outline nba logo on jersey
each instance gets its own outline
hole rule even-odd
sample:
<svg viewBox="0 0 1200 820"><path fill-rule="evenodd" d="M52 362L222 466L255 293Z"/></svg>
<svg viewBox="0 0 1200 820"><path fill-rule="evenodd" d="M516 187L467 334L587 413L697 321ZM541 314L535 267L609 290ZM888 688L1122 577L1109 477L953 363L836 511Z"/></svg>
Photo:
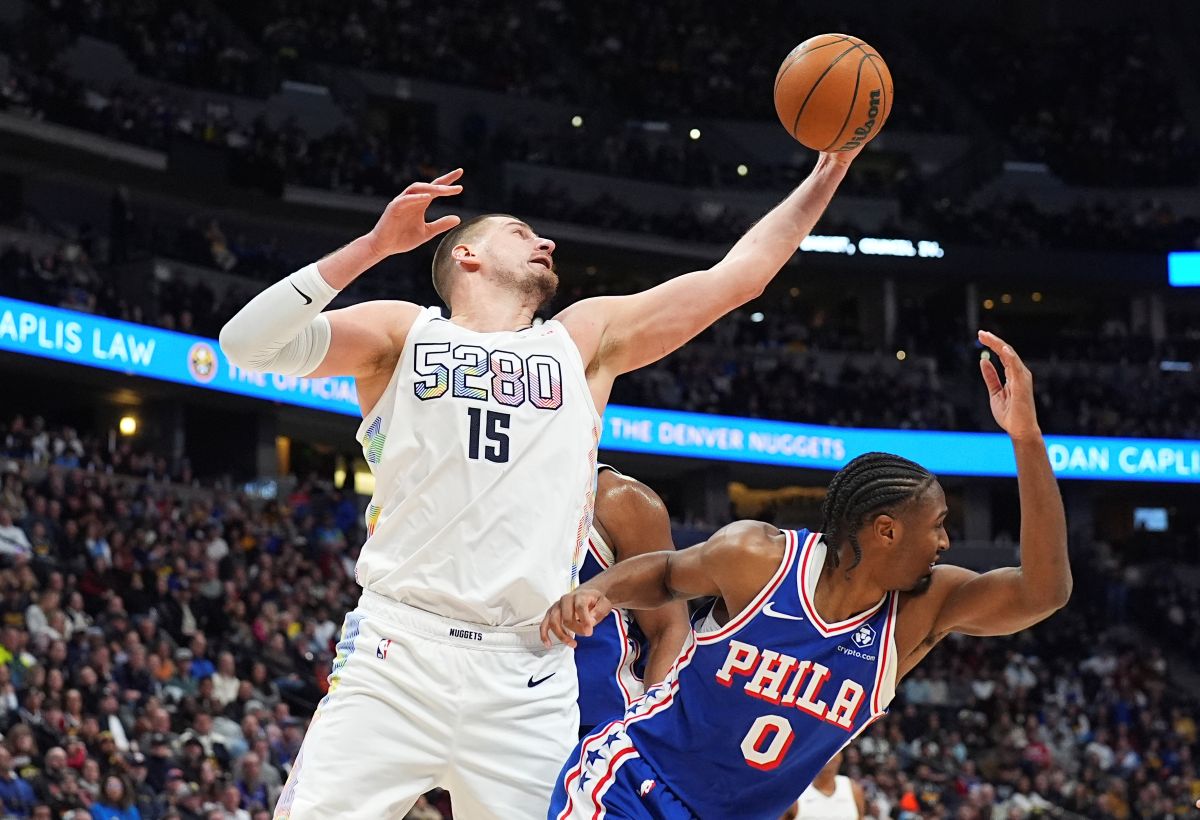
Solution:
<svg viewBox="0 0 1200 820"><path fill-rule="evenodd" d="M642 782L639 788L639 796L646 797L655 787L657 784L655 779L647 779Z"/></svg>
<svg viewBox="0 0 1200 820"><path fill-rule="evenodd" d="M387 653L392 642L391 639L384 638L380 640L377 646L377 650L376 654L378 659L385 660L387 657Z"/></svg>

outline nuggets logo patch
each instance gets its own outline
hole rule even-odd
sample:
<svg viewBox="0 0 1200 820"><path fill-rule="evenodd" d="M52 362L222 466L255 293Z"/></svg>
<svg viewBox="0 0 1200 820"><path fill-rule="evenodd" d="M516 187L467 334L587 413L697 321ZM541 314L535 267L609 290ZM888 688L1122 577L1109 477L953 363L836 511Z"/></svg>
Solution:
<svg viewBox="0 0 1200 820"><path fill-rule="evenodd" d="M216 353L212 346L206 342L198 342L189 349L187 365L190 375L198 382L207 384L213 380L217 373L217 358Z"/></svg>

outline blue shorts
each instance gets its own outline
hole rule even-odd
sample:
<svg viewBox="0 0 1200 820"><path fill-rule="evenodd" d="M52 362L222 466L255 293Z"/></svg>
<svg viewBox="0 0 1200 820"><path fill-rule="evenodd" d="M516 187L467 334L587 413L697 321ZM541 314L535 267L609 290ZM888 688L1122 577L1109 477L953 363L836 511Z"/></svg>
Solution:
<svg viewBox="0 0 1200 820"><path fill-rule="evenodd" d="M660 775L643 760L626 734L618 729L605 733L609 726L600 726L596 732L582 739L568 758L558 778L547 815L549 820L591 820L596 817L627 818L634 820L697 820L696 816L663 781Z"/></svg>

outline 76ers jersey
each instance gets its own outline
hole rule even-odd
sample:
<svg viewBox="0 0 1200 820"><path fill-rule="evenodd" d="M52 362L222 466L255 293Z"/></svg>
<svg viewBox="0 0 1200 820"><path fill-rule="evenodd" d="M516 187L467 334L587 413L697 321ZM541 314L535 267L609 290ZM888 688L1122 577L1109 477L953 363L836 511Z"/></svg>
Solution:
<svg viewBox="0 0 1200 820"><path fill-rule="evenodd" d="M591 636L577 636L575 660L578 671L580 726L587 727L621 716L631 703L643 694L642 670L647 649L646 639L630 613L625 610L616 609L595 626ZM615 553L593 526L588 537L587 549L580 570L580 582L586 582L616 562Z"/></svg>
<svg viewBox="0 0 1200 820"><path fill-rule="evenodd" d="M571 588L590 526L600 425L577 348L561 323L553 321L519 331L477 333L444 319L437 308L425 308L414 321L393 376L376 406L366 413L357 435L375 479L375 491L366 514L368 536L355 569L358 582L366 589L442 616L493 626L525 626L539 621L550 604Z"/></svg>
<svg viewBox="0 0 1200 820"><path fill-rule="evenodd" d="M661 784L697 818L778 818L832 756L883 714L894 695L897 664L894 636L898 596L889 592L872 609L844 622L829 624L820 617L811 603L827 549L816 532L787 530L785 557L772 579L746 609L717 630L693 633L666 681L649 689L621 718L589 734L568 762L562 783L566 806L559 816L569 816L586 806L607 804L605 791L622 778L618 770L629 760L640 760L655 776L640 781L643 801Z"/></svg>

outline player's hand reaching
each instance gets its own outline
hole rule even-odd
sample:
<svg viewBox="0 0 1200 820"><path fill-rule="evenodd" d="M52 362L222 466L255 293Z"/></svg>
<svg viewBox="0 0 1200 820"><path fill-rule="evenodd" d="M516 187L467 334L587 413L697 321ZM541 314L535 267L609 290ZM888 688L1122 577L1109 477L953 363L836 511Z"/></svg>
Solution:
<svg viewBox="0 0 1200 820"><path fill-rule="evenodd" d="M1033 389L1032 374L1011 346L994 334L987 331L978 331L979 341L997 356L1003 366L1005 378L1003 382L990 358L981 358L980 369L990 395L990 405L995 421L1015 440L1034 438L1041 435L1036 415Z"/></svg>
<svg viewBox="0 0 1200 820"><path fill-rule="evenodd" d="M856 147L847 151L829 152L819 152L820 158L835 164L849 166L853 160L859 156L867 144L863 143Z"/></svg>
<svg viewBox="0 0 1200 820"><path fill-rule="evenodd" d="M390 202L375 226L367 236L372 250L380 256L387 256L412 250L435 236L458 225L461 219L455 215L444 216L431 223L425 221L426 210L435 198L456 195L462 192L462 186L454 183L464 174L460 167L428 183L422 182L412 183L399 195Z"/></svg>
<svg viewBox="0 0 1200 820"><path fill-rule="evenodd" d="M540 632L543 643L548 648L552 646L552 636L557 638L563 643L573 648L576 646L575 635L590 636L596 624L600 623L613 609L613 605L603 593L595 589L583 586L565 595L548 609L540 628Z"/></svg>

